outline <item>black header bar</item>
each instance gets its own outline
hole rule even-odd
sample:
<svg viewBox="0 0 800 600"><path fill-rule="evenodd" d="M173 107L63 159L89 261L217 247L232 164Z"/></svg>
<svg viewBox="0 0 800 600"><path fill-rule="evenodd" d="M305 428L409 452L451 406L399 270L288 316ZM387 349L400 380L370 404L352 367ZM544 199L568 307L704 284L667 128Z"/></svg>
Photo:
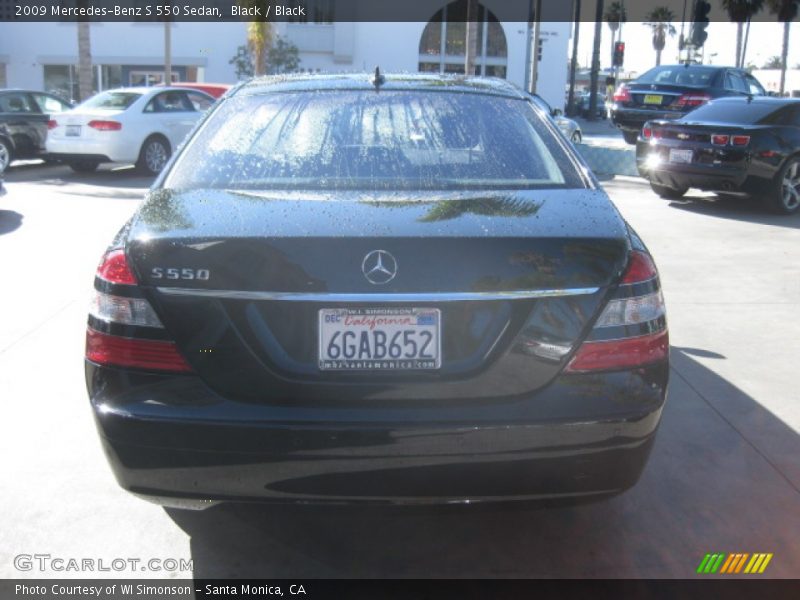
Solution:
<svg viewBox="0 0 800 600"><path fill-rule="evenodd" d="M65 22L86 21L109 22L161 22L165 21L188 22L216 22L261 21L329 24L335 22L426 22L435 18L441 19L441 9L447 7L449 21L483 20L485 14L480 10L477 15L467 15L467 0L326 0L146 0L0 0L0 22ZM672 11L675 23L692 19L694 0L637 0L625 3L627 22L645 22L654 8L665 7ZM483 0L479 3L501 21L525 22L538 19L534 14L536 0ZM541 21L572 21L574 16L574 0L541 0ZM731 21L720 0L711 0L710 21ZM595 1L583 0L580 20L592 22L595 14ZM751 21L776 22L778 17L767 8L766 2L763 8L752 17ZM612 3L606 0L606 8Z"/></svg>

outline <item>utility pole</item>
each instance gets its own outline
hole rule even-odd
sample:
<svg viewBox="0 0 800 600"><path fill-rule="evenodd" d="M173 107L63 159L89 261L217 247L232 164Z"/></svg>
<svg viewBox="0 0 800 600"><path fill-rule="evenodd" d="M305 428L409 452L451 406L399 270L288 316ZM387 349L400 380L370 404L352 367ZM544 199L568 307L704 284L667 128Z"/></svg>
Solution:
<svg viewBox="0 0 800 600"><path fill-rule="evenodd" d="M470 77L475 75L475 63L477 52L477 41L478 25L477 21L478 5L478 0L467 0L466 44L465 61L465 76Z"/></svg>
<svg viewBox="0 0 800 600"><path fill-rule="evenodd" d="M597 89L600 64L600 45L602 33L604 4L604 0L596 0L596 14L591 73L589 114L588 119L592 121L597 119Z"/></svg>
<svg viewBox="0 0 800 600"><path fill-rule="evenodd" d="M532 56L531 61L530 92L535 94L537 89L538 69L538 53L541 36L541 6L542 0L536 0L534 19L534 34L533 45L531 51Z"/></svg>
<svg viewBox="0 0 800 600"><path fill-rule="evenodd" d="M171 51L171 22L167 19L164 23L164 81L165 85L172 85L172 74Z"/></svg>
<svg viewBox="0 0 800 600"><path fill-rule="evenodd" d="M530 69L532 50L533 24L534 16L533 0L528 0L528 9L527 26L525 32L526 37L525 42L526 53L525 60L525 69L524 84L523 88L528 92L531 92L530 79Z"/></svg>
<svg viewBox="0 0 800 600"><path fill-rule="evenodd" d="M571 117L574 113L574 100L575 82L577 66L577 59L579 35L580 24L581 4L582 0L575 0L575 7L573 31L573 45L570 72L570 80L567 107L567 115Z"/></svg>

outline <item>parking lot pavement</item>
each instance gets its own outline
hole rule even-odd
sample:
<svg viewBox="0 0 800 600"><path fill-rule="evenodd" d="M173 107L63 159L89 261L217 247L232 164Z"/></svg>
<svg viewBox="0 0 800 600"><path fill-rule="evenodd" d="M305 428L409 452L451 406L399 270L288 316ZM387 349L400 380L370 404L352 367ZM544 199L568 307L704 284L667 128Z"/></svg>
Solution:
<svg viewBox="0 0 800 600"><path fill-rule="evenodd" d="M794 367L800 354L800 324L797 319L800 290L800 215L785 218L769 215L745 202L721 203L706 195L690 193L682 202L662 201L639 180L612 180L605 185L617 206L650 247L660 268L668 307L672 350L672 373L667 407L649 465L637 487L607 502L558 508L526 505L397 509L294 506L222 506L200 513L167 511L129 496L116 487L97 441L84 390L81 363L86 304L95 265L105 245L132 212L149 181L122 170L77 177L62 167L28 167L9 172L9 194L0 201L0 275L5 285L0 302L0 398L5 399L0 439L3 460L0 577L41 576L13 568L13 556L24 553L81 558L191 558L195 576L331 577L691 577L706 552L774 552L774 557L763 577L800 577L800 466L800 421ZM46 572L45 576L172 576L185 574L125 571L106 573Z"/></svg>

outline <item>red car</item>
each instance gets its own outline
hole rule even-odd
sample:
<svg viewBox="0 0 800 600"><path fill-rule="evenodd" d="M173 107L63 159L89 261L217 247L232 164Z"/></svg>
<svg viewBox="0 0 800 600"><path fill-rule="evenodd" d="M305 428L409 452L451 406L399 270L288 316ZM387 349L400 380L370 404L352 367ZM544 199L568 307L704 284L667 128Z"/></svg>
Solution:
<svg viewBox="0 0 800 600"><path fill-rule="evenodd" d="M202 91L214 97L215 99L220 97L226 93L232 86L229 84L224 84L192 82L176 82L172 86L198 90Z"/></svg>

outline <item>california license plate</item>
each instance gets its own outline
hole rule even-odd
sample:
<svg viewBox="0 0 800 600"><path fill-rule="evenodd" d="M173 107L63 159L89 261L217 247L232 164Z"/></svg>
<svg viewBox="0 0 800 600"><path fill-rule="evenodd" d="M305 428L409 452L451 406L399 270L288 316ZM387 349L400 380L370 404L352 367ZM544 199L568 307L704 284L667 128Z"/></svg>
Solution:
<svg viewBox="0 0 800 600"><path fill-rule="evenodd" d="M79 137L81 130L81 125L67 125L66 128L65 135L69 137Z"/></svg>
<svg viewBox="0 0 800 600"><path fill-rule="evenodd" d="M663 95L656 95L646 94L643 99L644 104L656 104L660 105L663 100Z"/></svg>
<svg viewBox="0 0 800 600"><path fill-rule="evenodd" d="M673 163L691 163L693 159L693 151L684 149L670 149L669 154L669 161Z"/></svg>
<svg viewBox="0 0 800 600"><path fill-rule="evenodd" d="M337 308L318 310L319 336L318 363L321 370L428 370L441 368L441 319L440 310L431 308Z"/></svg>

